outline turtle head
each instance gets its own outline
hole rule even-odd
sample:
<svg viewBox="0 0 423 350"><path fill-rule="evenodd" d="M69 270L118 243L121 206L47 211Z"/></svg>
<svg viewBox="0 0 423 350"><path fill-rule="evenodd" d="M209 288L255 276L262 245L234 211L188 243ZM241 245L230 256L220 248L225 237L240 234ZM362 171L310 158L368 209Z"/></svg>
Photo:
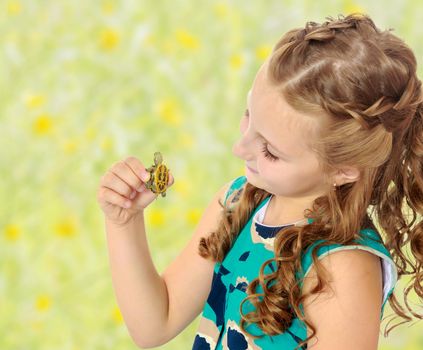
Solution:
<svg viewBox="0 0 423 350"><path fill-rule="evenodd" d="M157 165L161 163L163 158L162 157L161 153L159 152L155 152L154 155L154 161L155 165Z"/></svg>

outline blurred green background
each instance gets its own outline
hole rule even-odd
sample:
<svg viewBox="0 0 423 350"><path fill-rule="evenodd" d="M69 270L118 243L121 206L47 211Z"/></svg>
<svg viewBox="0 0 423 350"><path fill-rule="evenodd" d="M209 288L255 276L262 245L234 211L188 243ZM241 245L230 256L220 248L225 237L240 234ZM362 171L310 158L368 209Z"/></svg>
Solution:
<svg viewBox="0 0 423 350"><path fill-rule="evenodd" d="M1 50L0 60L1 160L2 168L0 225L0 349L59 349L66 350L95 349L136 349L128 333L116 303L110 275L102 212L96 201L96 193L101 176L113 163L130 155L136 156L147 166L152 164L154 151L161 151L176 180L166 197L153 202L146 211L148 236L151 252L158 271L162 272L188 242L204 209L216 191L226 182L244 173L243 162L231 154L231 147L239 135L239 121L245 109L246 97L258 69L280 36L293 27L303 27L308 20L322 22L327 17L359 11L370 14L380 29L391 28L413 48L417 58L421 57L423 3L419 1L380 1L367 2L298 0L294 1L169 1L133 0L115 1L28 0L0 2ZM380 349L423 349L422 324L408 324L395 329L388 338L380 337ZM177 337L159 349L190 349L198 326L199 317ZM403 281L399 281L395 292L402 299ZM384 317L393 313L387 303Z"/></svg>

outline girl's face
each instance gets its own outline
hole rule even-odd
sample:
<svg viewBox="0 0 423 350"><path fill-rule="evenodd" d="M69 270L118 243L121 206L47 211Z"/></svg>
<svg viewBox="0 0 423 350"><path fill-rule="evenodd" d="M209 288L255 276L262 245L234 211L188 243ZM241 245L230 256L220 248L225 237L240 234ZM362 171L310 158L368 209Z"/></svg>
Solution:
<svg viewBox="0 0 423 350"><path fill-rule="evenodd" d="M285 198L297 199L299 203L304 201L308 202L325 193L326 188L316 155L309 147L312 143L312 131L317 120L301 114L292 109L278 92L267 84L264 66L262 66L257 75L252 88L248 95L247 102L247 108L241 119L240 125L241 137L233 146L233 153L245 161L247 181L257 187L264 189L270 193Z"/></svg>

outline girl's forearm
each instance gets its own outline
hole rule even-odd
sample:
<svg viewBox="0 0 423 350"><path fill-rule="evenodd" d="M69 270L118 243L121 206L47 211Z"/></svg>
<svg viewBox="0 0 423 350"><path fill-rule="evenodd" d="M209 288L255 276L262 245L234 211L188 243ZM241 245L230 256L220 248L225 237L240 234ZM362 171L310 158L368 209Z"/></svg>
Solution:
<svg viewBox="0 0 423 350"><path fill-rule="evenodd" d="M162 277L158 274L150 255L145 230L144 214L143 212L124 226L116 225L105 220L110 265L113 285L118 304L129 332L135 343L141 347L150 347L159 342L168 318L168 297L166 285Z"/></svg>

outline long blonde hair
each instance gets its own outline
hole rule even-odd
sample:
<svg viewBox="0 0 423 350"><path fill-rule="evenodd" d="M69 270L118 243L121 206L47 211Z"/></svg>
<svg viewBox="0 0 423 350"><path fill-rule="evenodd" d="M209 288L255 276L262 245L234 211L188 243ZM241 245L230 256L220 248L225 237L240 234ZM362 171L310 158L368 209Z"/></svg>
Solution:
<svg viewBox="0 0 423 350"><path fill-rule="evenodd" d="M304 317L299 306L307 296L322 291L327 281L326 274L314 251L313 259L318 279L316 287L310 294L302 295L295 273L301 268L301 252L318 240L326 240L324 244L317 245L314 250L329 244L352 244L362 227L369 224L369 206L383 233L385 245L396 264L399 278L403 275L412 275L412 279L404 294L404 300L410 313L419 319L423 318L412 310L407 303L407 296L412 287L422 299L423 223L416 218L423 212L423 179L422 168L423 146L423 115L421 82L416 75L416 59L411 49L388 30L380 31L366 14L351 14L346 17L339 15L337 19L330 17L323 23L307 22L304 28L291 29L276 43L268 60L267 72L271 82L294 109L319 118L315 149L325 175L345 165L354 166L361 172L358 181L341 185L337 189L315 199L312 206L303 215L314 220L310 225L283 227L275 237L274 250L277 270L267 276L262 273L247 286L247 298L255 307L254 311L241 316L241 330L250 334L245 328L245 322L254 323L267 335L275 335L285 332L296 316L306 323L313 333L297 347L307 343L315 334L315 327ZM255 209L270 193L246 182L235 208L224 208L217 230L200 240L199 253L202 257L222 262L237 236ZM392 292L388 300L396 314L406 319L403 323L410 320ZM415 261L409 260L402 250L408 244ZM255 294L257 284L262 286L264 294ZM403 203L409 208L408 216L402 212ZM395 326L385 332L386 337ZM276 282L272 287L268 287L271 281Z"/></svg>

